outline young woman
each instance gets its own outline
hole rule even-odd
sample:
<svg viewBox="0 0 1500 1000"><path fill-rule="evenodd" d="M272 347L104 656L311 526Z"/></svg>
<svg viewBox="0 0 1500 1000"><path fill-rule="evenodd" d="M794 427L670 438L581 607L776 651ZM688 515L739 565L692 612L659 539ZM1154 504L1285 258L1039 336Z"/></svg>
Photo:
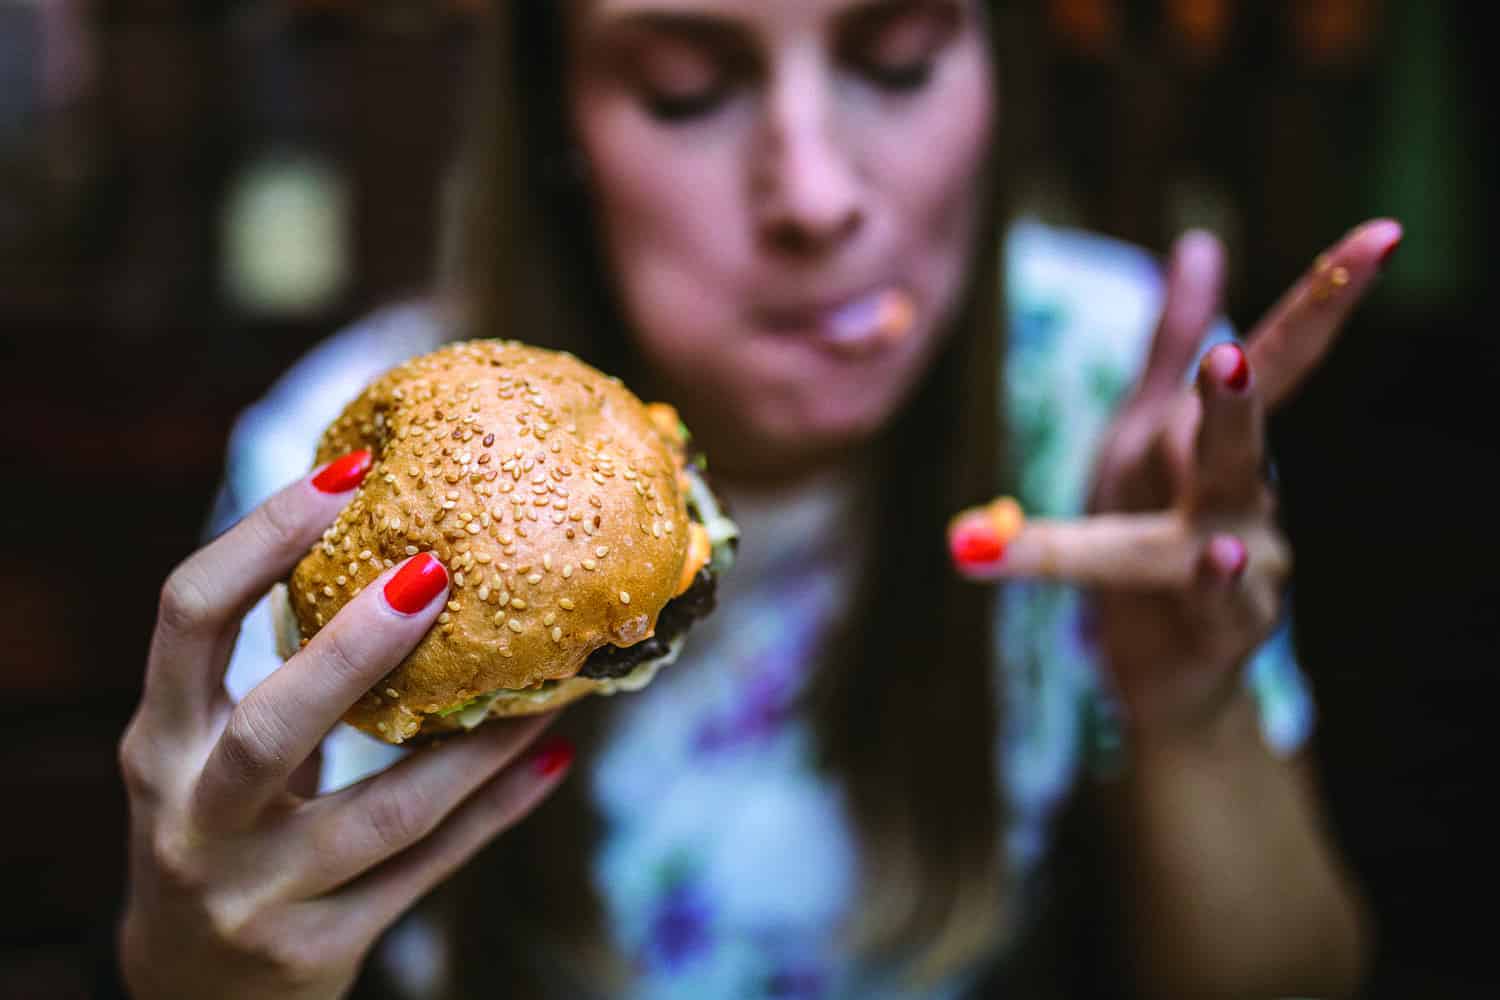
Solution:
<svg viewBox="0 0 1500 1000"><path fill-rule="evenodd" d="M1215 327L1223 265L1216 241L1193 233L1176 246L1164 283L1140 253L1097 239L1002 221L1007 35L995 5L969 0L575 0L500 4L459 211L454 274L435 303L395 308L319 347L239 422L213 541L176 570L165 586L141 706L120 747L133 815L130 894L119 937L124 974L137 996L340 996L365 969L401 995L880 996L1039 995L1014 972L1035 965L1059 992L1079 977L1168 996L1338 994L1354 989L1365 944L1360 905L1324 829L1298 750L1309 716L1275 625L1287 563L1264 473L1264 418L1315 366L1401 236L1396 223L1369 222L1339 242L1238 347ZM396 568L278 670L258 600L321 533L359 481L338 467L303 475L320 428L380 369L453 338L491 334L565 348L680 408L742 524L741 560L684 657L643 694L574 707L559 719L500 724L391 764L333 725L343 709L407 653L441 610L444 579L404 614L412 583ZM1048 939L1060 881L1040 877L1053 809L1085 767L1093 773L1084 851L1056 870L1102 873L1094 936ZM1053 520L1028 529L1004 558L978 517L944 544L950 516L1005 489Z"/></svg>

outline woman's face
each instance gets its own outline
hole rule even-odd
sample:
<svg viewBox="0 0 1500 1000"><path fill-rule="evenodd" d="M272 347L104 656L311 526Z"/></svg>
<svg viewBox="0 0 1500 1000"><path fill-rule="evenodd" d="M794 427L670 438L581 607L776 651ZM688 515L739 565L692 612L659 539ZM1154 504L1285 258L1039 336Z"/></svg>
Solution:
<svg viewBox="0 0 1500 1000"><path fill-rule="evenodd" d="M651 373L680 405L721 466L762 471L797 466L867 439L896 412L937 352L961 292L979 208L978 177L992 126L992 72L978 0L580 0L570 6L571 106L618 292Z"/></svg>

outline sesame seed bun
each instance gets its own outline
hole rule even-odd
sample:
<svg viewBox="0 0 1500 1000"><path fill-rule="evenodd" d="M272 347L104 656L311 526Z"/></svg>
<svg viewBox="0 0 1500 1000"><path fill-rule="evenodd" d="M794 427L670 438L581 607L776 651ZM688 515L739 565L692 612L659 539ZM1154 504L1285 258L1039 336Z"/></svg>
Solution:
<svg viewBox="0 0 1500 1000"><path fill-rule="evenodd" d="M547 711L599 690L631 689L631 683L577 676L591 653L604 645L630 646L653 636L659 612L681 589L692 539L683 468L686 442L670 407L648 407L616 380L568 355L510 342L479 340L453 344L401 364L374 381L323 434L316 454L319 465L359 448L372 451L374 466L336 521L291 574L285 604L303 644L382 571L421 551L432 551L449 570L452 588L448 607L410 655L351 709L344 721L395 744L458 727L454 710L498 689L508 693L488 707L489 718Z"/></svg>

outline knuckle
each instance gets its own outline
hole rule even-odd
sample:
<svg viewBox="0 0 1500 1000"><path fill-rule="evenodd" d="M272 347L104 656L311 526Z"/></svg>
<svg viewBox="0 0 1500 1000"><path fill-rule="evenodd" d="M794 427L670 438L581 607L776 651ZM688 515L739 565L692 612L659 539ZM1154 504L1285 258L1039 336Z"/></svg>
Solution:
<svg viewBox="0 0 1500 1000"><path fill-rule="evenodd" d="M278 731L279 727L270 714L261 709L257 700L250 698L238 705L231 714L219 742L220 752L231 774L247 784L287 772L288 768Z"/></svg>
<svg viewBox="0 0 1500 1000"><path fill-rule="evenodd" d="M362 666L367 654L359 645L353 629L346 623L337 623L322 631L321 657L324 662L321 666L340 681L366 686L361 680L369 671Z"/></svg>
<svg viewBox="0 0 1500 1000"><path fill-rule="evenodd" d="M158 622L160 626L173 633L186 633L204 628L214 620L216 606L192 564L188 562L180 566L169 575L161 590L158 606Z"/></svg>
<svg viewBox="0 0 1500 1000"><path fill-rule="evenodd" d="M208 886L205 870L185 833L175 826L161 826L151 835L150 842L151 863L155 878L167 891L175 895L197 896L203 893Z"/></svg>
<svg viewBox="0 0 1500 1000"><path fill-rule="evenodd" d="M279 551L300 548L305 519L296 504L295 499L289 492L284 491L270 498L257 511L252 521L262 543L268 548Z"/></svg>
<svg viewBox="0 0 1500 1000"><path fill-rule="evenodd" d="M133 722L127 729L116 748L117 767L130 798L135 799L154 798L158 787L158 781L153 759L145 747L143 738Z"/></svg>
<svg viewBox="0 0 1500 1000"><path fill-rule="evenodd" d="M370 831L381 849L393 852L405 848L427 834L435 822L434 812L423 795L406 790L403 794L386 794L373 797L368 805L367 818Z"/></svg>

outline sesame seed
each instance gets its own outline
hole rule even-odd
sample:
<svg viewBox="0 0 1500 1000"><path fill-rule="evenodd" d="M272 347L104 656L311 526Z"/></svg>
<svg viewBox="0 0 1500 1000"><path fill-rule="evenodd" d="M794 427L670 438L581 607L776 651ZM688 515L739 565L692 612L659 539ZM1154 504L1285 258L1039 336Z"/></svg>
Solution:
<svg viewBox="0 0 1500 1000"><path fill-rule="evenodd" d="M394 688L387 687L384 692L386 696L394 700L399 699L400 695Z"/></svg>
<svg viewBox="0 0 1500 1000"><path fill-rule="evenodd" d="M552 557L550 553L545 553L543 557L543 566L545 571L550 571L552 566Z"/></svg>
<svg viewBox="0 0 1500 1000"><path fill-rule="evenodd" d="M557 616L555 612L549 612L544 618L544 625L551 627L556 622Z"/></svg>
<svg viewBox="0 0 1500 1000"><path fill-rule="evenodd" d="M527 578L527 582L533 585L540 583L542 579L542 575L539 573L532 573Z"/></svg>
<svg viewBox="0 0 1500 1000"><path fill-rule="evenodd" d="M510 602L510 606L515 610L525 610L528 606L526 601L519 597L515 597Z"/></svg>
<svg viewBox="0 0 1500 1000"><path fill-rule="evenodd" d="M597 568L597 564L595 560L591 558L587 558L582 561L583 568L589 571L593 571Z"/></svg>
<svg viewBox="0 0 1500 1000"><path fill-rule="evenodd" d="M562 609L570 611L575 609L575 604L571 598L565 597L559 600L558 604Z"/></svg>
<svg viewBox="0 0 1500 1000"><path fill-rule="evenodd" d="M332 586L325 585L322 590L322 591L325 596L332 597L336 594Z"/></svg>
<svg viewBox="0 0 1500 1000"><path fill-rule="evenodd" d="M629 593L621 590L619 597L622 604L629 605L631 602L631 597Z"/></svg>
<svg viewBox="0 0 1500 1000"><path fill-rule="evenodd" d="M405 554L408 556L414 556L420 551L418 547L414 545L407 545L405 548Z"/></svg>
<svg viewBox="0 0 1500 1000"><path fill-rule="evenodd" d="M368 549L364 549L359 554L358 558L361 560L369 560L372 556L372 552Z"/></svg>
<svg viewBox="0 0 1500 1000"><path fill-rule="evenodd" d="M504 611L498 611L493 617L493 623L497 626L503 626L506 621L506 615Z"/></svg>
<svg viewBox="0 0 1500 1000"><path fill-rule="evenodd" d="M553 643L560 643L563 633L562 628L558 626L553 626L550 635Z"/></svg>
<svg viewBox="0 0 1500 1000"><path fill-rule="evenodd" d="M478 599L482 602L488 602L492 592L490 588L487 584L482 584L479 588L477 592Z"/></svg>
<svg viewBox="0 0 1500 1000"><path fill-rule="evenodd" d="M439 615L438 620L439 624L448 624L451 620L451 615L446 611Z"/></svg>
<svg viewBox="0 0 1500 1000"><path fill-rule="evenodd" d="M569 563L564 565L562 572L562 576L565 578L569 578L573 575L574 569L573 564Z"/></svg>
<svg viewBox="0 0 1500 1000"><path fill-rule="evenodd" d="M511 618L508 623L508 627L514 632L518 634L523 631L524 627L520 620L515 618Z"/></svg>
<svg viewBox="0 0 1500 1000"><path fill-rule="evenodd" d="M346 585L348 581L347 576L340 574L335 581L336 585L341 587Z"/></svg>
<svg viewBox="0 0 1500 1000"><path fill-rule="evenodd" d="M466 575L460 571L454 573L454 582L456 586L461 587L465 586L466 582Z"/></svg>
<svg viewBox="0 0 1500 1000"><path fill-rule="evenodd" d="M470 522L467 526L466 530L471 534L478 534L483 530L481 525L477 522Z"/></svg>
<svg viewBox="0 0 1500 1000"><path fill-rule="evenodd" d="M595 554L601 559L607 556L609 551L608 546L600 545L595 550Z"/></svg>

